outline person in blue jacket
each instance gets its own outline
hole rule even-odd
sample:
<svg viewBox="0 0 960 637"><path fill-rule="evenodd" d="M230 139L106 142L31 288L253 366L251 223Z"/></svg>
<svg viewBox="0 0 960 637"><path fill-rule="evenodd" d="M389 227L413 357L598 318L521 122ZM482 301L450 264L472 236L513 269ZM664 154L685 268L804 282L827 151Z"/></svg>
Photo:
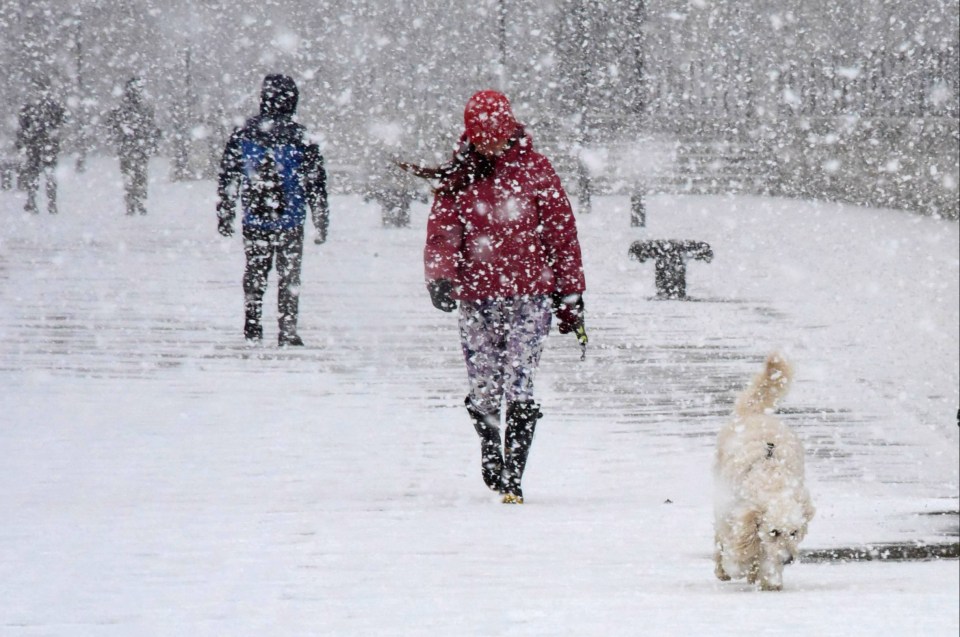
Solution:
<svg viewBox="0 0 960 637"><path fill-rule="evenodd" d="M226 237L232 236L237 194L243 210L242 227L246 265L243 281L245 300L244 334L248 343L260 343L263 335L261 323L262 303L269 271L275 258L279 281L278 300L279 346L302 346L303 342L297 331L300 279L305 219L309 208L317 231L316 244L325 242L329 215L323 161L317 146L306 142L304 127L293 120L300 94L293 79L285 75L272 74L265 77L260 94L260 112L231 134L222 156L219 180L217 213L219 233Z"/></svg>

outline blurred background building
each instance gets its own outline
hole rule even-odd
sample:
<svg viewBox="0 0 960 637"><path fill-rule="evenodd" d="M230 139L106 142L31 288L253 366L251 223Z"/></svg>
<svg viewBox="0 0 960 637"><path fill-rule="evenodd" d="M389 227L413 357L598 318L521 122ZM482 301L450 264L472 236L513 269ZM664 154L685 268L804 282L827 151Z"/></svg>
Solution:
<svg viewBox="0 0 960 637"><path fill-rule="evenodd" d="M165 134L163 147L174 179L211 178L226 134L256 108L259 83L266 72L293 74L301 88L300 120L319 136L339 188L363 190L380 182L392 156L432 163L446 160L460 131L463 103L477 89L497 86L512 98L517 114L583 200L591 192L747 192L842 200L958 217L958 163L958 0L811 0L801 3L766 0L507 0L232 0L3 0L0 11L0 156L10 155L18 111L36 82L47 78L70 112L65 150L75 154L81 169L86 155L110 152L99 124L130 76L141 76Z"/></svg>

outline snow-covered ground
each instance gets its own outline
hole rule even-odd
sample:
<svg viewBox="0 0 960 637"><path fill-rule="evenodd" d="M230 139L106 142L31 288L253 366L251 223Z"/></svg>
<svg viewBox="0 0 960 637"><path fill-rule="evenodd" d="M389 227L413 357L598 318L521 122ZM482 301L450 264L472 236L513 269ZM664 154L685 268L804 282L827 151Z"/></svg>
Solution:
<svg viewBox="0 0 960 637"><path fill-rule="evenodd" d="M712 576L711 454L713 438L739 388L772 349L784 349L797 367L797 383L782 407L807 445L809 485L817 507L806 550L900 541L955 542L958 501L958 387L960 383L960 239L957 224L898 212L819 203L736 197L654 197L648 201L648 227L631 229L626 198L599 198L579 222L589 290L586 296L591 347L584 363L573 338L551 335L538 382L544 411L525 481L526 505L502 506L480 481L478 443L461 404L466 385L453 316L434 311L422 284L421 254L426 207L415 207L411 229L382 229L377 208L351 196L333 197L330 241L306 245L301 310L302 351L275 348L275 308L268 304L265 347L242 346L241 241L216 235L213 183L171 184L157 161L147 217L125 217L116 162L101 158L85 176L62 172L60 215L24 216L22 193L0 194L0 636L600 635L956 635L960 627L958 562L801 563L787 567L783 593L757 593L744 583L721 583ZM641 237L709 241L717 257L688 267L688 302L654 300L653 266L628 260L627 247Z"/></svg>

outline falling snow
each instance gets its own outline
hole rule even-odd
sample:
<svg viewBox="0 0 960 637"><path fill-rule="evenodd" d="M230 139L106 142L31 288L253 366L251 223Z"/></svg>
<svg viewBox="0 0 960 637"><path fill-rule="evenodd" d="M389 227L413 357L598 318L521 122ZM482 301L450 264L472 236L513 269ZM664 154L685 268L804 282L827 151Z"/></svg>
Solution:
<svg viewBox="0 0 960 637"><path fill-rule="evenodd" d="M898 546L957 546L960 379L960 5L957 0L815 0L799 3L698 0L256 0L5 0L0 6L0 344L0 636L203 635L956 635L960 629L960 578L955 560L897 562L814 559L838 550L882 557ZM583 249L590 348L585 361L571 338L550 334L538 382L544 411L521 508L505 509L485 491L467 414L456 321L432 308L421 278L429 186L398 171L395 160L435 166L448 160L460 137L465 99L486 87L501 90L571 195ZM248 347L241 342L243 245L216 235L216 175L225 140L256 109L260 82L267 73L288 73L300 87L299 121L323 150L332 194L329 239L305 249L301 313L303 351ZM782 595L712 578L711 466L714 438L740 388L770 350L783 348L797 365L796 383L781 412L806 445L809 487L818 512L803 548L808 558L787 568ZM25 213L17 141L21 108L43 93L65 108L57 167L58 215ZM147 215L128 217L108 117L135 76L163 134L149 168ZM716 258L688 266L686 302L656 299L653 266L627 258L632 241L666 239L707 242ZM497 248L489 238L474 247L485 254Z"/></svg>

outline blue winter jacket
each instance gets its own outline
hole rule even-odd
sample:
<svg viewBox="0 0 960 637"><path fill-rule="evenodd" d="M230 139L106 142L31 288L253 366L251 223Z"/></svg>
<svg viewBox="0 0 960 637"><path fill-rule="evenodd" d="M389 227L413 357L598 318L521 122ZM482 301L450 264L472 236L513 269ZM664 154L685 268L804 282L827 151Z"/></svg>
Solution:
<svg viewBox="0 0 960 637"><path fill-rule="evenodd" d="M320 155L312 152L304 140L304 128L285 115L261 114L250 119L232 134L226 146L221 162L219 181L219 191L221 204L220 217L232 221L232 207L235 189L239 185L240 200L243 208L243 226L271 231L292 229L302 226L305 220L311 191L318 166L312 165ZM252 205L252 185L257 178L258 167L269 152L272 156L283 192L283 204L272 214L264 214Z"/></svg>

